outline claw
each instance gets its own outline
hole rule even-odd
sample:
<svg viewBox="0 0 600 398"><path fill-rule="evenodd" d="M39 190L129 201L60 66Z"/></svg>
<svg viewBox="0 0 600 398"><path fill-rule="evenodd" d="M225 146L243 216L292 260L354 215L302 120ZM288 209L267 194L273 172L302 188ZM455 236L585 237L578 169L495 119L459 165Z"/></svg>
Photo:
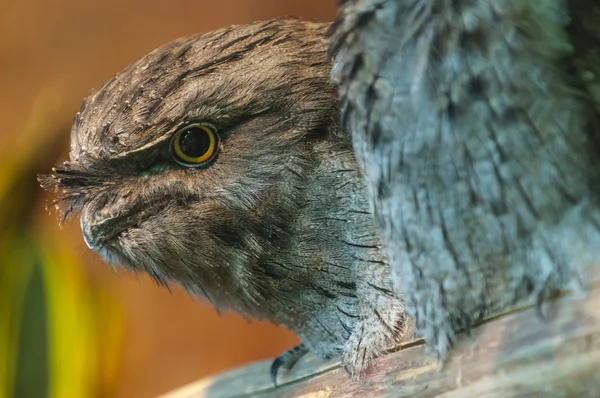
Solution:
<svg viewBox="0 0 600 398"><path fill-rule="evenodd" d="M574 276L571 281L570 285L571 289L578 298L585 299L588 297L588 290L583 282L583 278L579 269L575 269Z"/></svg>
<svg viewBox="0 0 600 398"><path fill-rule="evenodd" d="M283 363L282 356L278 356L272 363L270 369L270 377L272 382L275 387L277 387L277 374L279 369L282 365Z"/></svg>
<svg viewBox="0 0 600 398"><path fill-rule="evenodd" d="M309 350L307 346L303 342L297 346L285 352L276 358L272 363L270 369L270 377L272 382L275 387L277 387L277 375L280 368L282 367L287 370L291 369L298 361L301 357L305 355Z"/></svg>
<svg viewBox="0 0 600 398"><path fill-rule="evenodd" d="M538 316L544 321L548 321L548 307L549 306L545 305L545 301L542 294L538 294L536 304Z"/></svg>
<svg viewBox="0 0 600 398"><path fill-rule="evenodd" d="M345 364L342 364L342 367L347 374L349 378L352 378L352 372L349 366Z"/></svg>

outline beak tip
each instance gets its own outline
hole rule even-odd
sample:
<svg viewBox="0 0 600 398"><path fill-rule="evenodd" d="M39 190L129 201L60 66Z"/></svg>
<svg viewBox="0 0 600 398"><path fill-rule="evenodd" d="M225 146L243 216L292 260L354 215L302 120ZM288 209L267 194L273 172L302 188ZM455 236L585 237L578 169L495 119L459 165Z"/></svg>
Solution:
<svg viewBox="0 0 600 398"><path fill-rule="evenodd" d="M81 216L80 220L80 224L84 241L86 244L88 248L93 250L95 246L92 242L92 240L87 231L87 226L83 219Z"/></svg>

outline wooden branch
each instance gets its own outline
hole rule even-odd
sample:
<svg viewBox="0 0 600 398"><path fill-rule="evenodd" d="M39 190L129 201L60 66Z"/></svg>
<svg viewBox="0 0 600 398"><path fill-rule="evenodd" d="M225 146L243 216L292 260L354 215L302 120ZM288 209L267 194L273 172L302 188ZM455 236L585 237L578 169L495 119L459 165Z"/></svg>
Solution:
<svg viewBox="0 0 600 398"><path fill-rule="evenodd" d="M548 303L548 320L544 322L532 302L486 320L473 329L470 337L461 335L449 361L442 372L438 371L435 357L427 353L423 341L419 340L405 344L376 362L368 378L361 381L351 381L335 359L327 362L313 356L308 356L299 362L296 367L282 377L278 388L273 388L268 376L270 361L255 364L197 382L168 394L164 398L299 397L482 397L600 397L600 283L595 282L588 287L587 297L564 296Z"/></svg>

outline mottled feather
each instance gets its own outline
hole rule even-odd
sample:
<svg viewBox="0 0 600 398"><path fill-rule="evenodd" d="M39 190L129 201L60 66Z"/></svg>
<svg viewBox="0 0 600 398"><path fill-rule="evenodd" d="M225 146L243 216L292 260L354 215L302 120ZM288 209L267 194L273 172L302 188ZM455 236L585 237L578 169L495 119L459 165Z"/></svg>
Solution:
<svg viewBox="0 0 600 398"><path fill-rule="evenodd" d="M600 263L600 210L598 202L600 169L598 147L598 21L598 6L586 0L357 0L344 2L343 10L333 29L334 36L330 51L336 58L331 78L340 86L342 125L351 132L358 162L369 188L370 202L388 251L396 288L405 294L408 312L416 319L416 328L444 360L458 330L467 328L478 318L534 294L540 302L563 289L576 286L581 274Z"/></svg>

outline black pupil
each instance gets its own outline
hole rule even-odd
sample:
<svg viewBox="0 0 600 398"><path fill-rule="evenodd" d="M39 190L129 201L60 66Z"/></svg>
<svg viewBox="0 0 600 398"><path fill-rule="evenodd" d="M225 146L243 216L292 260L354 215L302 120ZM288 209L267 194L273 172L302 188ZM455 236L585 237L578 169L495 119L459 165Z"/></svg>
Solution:
<svg viewBox="0 0 600 398"><path fill-rule="evenodd" d="M197 127L193 127L183 132L179 138L179 145L182 152L187 156L196 158L205 155L210 146L210 136L204 129Z"/></svg>

